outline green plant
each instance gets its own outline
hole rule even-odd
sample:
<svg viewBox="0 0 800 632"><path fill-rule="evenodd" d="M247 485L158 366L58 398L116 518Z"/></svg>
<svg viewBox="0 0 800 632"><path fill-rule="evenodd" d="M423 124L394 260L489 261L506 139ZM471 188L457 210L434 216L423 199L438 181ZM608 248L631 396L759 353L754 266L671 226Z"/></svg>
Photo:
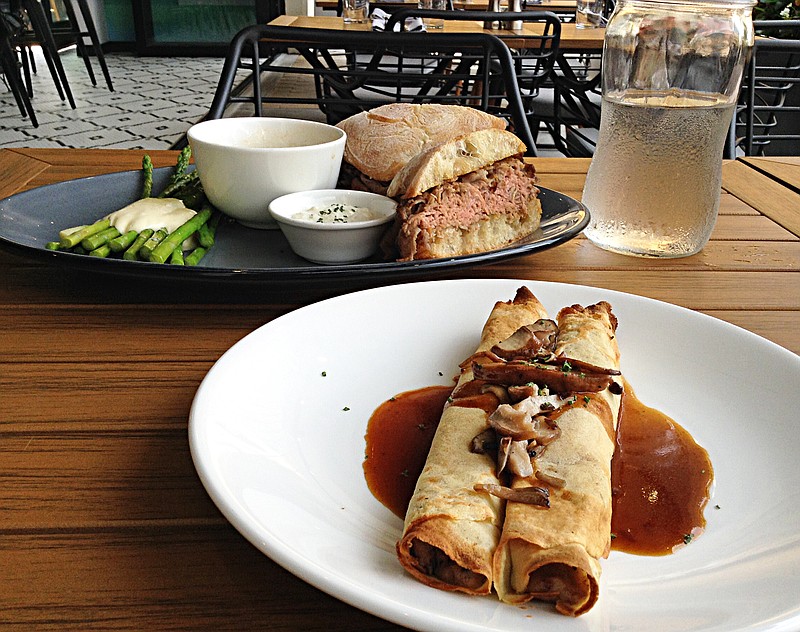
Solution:
<svg viewBox="0 0 800 632"><path fill-rule="evenodd" d="M759 0L753 10L753 20L800 19L800 0Z"/></svg>

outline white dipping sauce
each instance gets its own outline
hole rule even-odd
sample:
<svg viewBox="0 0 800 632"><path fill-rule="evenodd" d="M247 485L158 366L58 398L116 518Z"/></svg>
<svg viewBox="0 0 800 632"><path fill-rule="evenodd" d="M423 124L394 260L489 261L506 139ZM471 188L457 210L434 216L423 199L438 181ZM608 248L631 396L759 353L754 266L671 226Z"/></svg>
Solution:
<svg viewBox="0 0 800 632"><path fill-rule="evenodd" d="M164 228L170 233L194 216L196 212L186 207L181 200L173 198L143 198L117 211L113 212L107 216L112 226L116 228L122 234L134 230L138 232L149 228L155 230Z"/></svg>
<svg viewBox="0 0 800 632"><path fill-rule="evenodd" d="M383 216L366 207L359 207L346 204L337 203L333 203L323 207L312 207L305 211L301 211L293 214L291 218L318 223L350 223L366 221L380 218Z"/></svg>

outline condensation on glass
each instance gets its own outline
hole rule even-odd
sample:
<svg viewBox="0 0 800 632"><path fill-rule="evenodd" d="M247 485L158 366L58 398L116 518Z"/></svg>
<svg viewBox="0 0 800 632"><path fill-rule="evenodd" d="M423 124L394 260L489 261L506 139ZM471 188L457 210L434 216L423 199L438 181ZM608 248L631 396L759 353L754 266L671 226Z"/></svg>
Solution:
<svg viewBox="0 0 800 632"><path fill-rule="evenodd" d="M585 234L600 247L624 254L658 257L681 257L697 253L707 243L716 220L720 197L722 157L748 55L753 45L752 0L714 1L620 0L608 23L603 47L601 125L596 149L588 174L582 198L593 216Z"/></svg>

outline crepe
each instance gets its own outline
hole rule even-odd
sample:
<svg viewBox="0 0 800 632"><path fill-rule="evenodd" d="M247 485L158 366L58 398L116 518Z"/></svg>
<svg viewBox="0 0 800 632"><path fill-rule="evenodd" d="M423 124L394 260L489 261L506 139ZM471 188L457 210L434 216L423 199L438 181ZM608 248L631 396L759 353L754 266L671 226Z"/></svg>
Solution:
<svg viewBox="0 0 800 632"><path fill-rule="evenodd" d="M563 487L550 486L550 505L548 509L515 502L507 502L502 533L493 561L494 585L499 597L507 603L521 603L533 599L553 602L560 613L577 616L594 606L599 594L600 559L606 557L610 549L611 499L611 466L620 401L620 389L613 387L598 392L575 397L575 404L562 407L555 419L561 434L534 461L536 469L547 478L563 482ZM609 304L603 302L588 307L574 306L562 309L557 318L559 327L556 343L556 353L601 367L615 369L619 368L619 354L615 337L616 321ZM531 486L531 480L514 477L511 487Z"/></svg>
<svg viewBox="0 0 800 632"><path fill-rule="evenodd" d="M491 456L470 452L472 439L488 428L487 421L491 406L480 407L481 396L477 393L474 398L456 398L444 410L424 467L407 510L402 537L397 544L397 555L402 565L419 581L436 588L479 595L491 593L493 582L493 556L500 538L503 516L502 500L474 490L475 483L498 484L495 461ZM523 286L512 301L496 303L483 329L478 352L485 351L510 335L520 326L546 317L544 308L528 289ZM469 366L463 368L454 393L468 393L474 377Z"/></svg>

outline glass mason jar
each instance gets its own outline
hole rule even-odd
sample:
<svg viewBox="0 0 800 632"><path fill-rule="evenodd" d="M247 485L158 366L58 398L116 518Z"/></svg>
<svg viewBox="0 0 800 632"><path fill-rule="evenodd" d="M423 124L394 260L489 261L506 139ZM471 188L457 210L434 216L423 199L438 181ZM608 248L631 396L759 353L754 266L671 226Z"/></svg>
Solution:
<svg viewBox="0 0 800 632"><path fill-rule="evenodd" d="M745 65L753 44L752 8L755 0L620 0L607 25L602 58L602 105L599 138L583 192L583 201L590 211L592 220L584 233L599 247L625 254L656 257L681 257L696 253L706 244L716 220L720 196L722 157L734 111Z"/></svg>

